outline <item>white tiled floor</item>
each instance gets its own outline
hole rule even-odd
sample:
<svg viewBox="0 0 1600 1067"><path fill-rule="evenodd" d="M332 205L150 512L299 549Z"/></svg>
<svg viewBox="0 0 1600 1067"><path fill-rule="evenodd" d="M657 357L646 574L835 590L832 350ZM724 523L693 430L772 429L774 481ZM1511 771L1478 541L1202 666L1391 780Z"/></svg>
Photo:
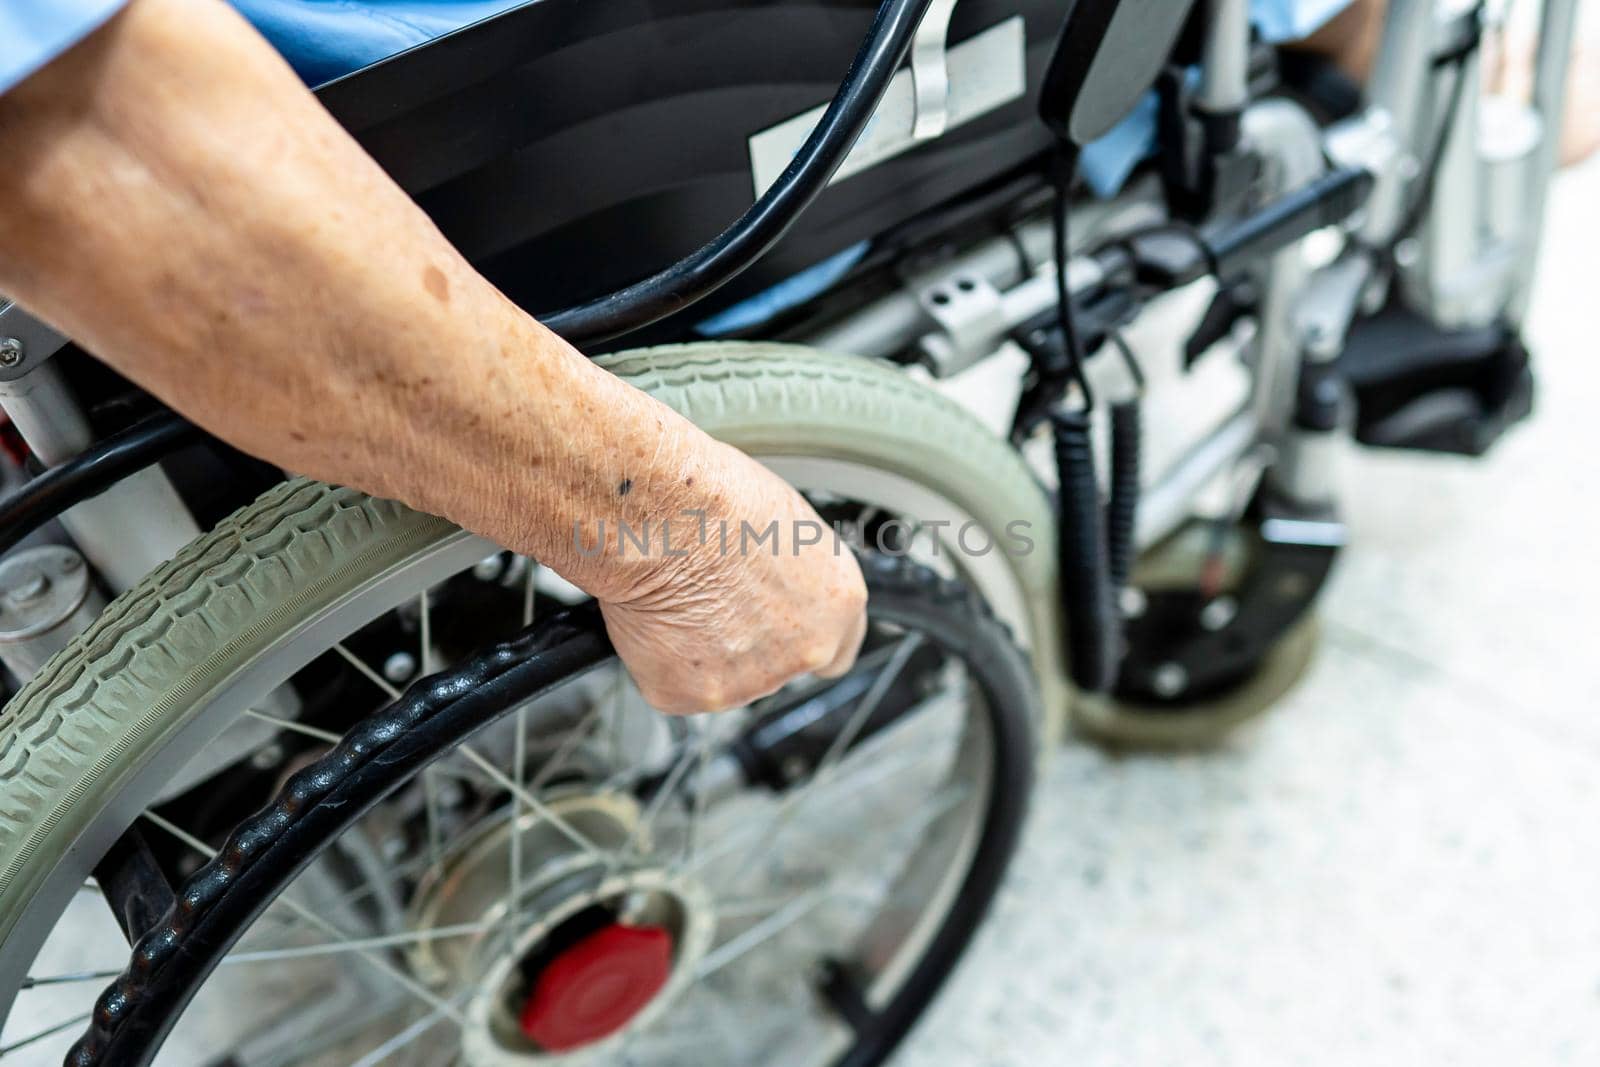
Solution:
<svg viewBox="0 0 1600 1067"><path fill-rule="evenodd" d="M1600 1064L1600 663L1597 448L1600 444L1600 162L1559 180L1531 331L1541 381L1537 415L1484 462L1364 453L1353 461L1346 507L1354 538L1324 604L1324 644L1307 680L1267 719L1212 755L1113 757L1081 746L1061 753L1044 778L1026 847L995 917L932 1016L898 1060L902 1067L1095 1067L1527 1064Z"/></svg>

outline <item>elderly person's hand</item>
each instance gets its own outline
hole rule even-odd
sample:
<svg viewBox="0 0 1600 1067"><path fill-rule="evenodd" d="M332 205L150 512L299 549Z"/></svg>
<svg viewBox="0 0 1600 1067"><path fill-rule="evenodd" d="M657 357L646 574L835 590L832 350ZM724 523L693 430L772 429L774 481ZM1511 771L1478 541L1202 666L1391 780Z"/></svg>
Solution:
<svg viewBox="0 0 1600 1067"><path fill-rule="evenodd" d="M267 43L220 0L133 0L102 28L0 97L0 287L218 437L288 469L403 500L535 557L599 598L618 650L648 699L672 711L730 706L771 691L800 671L840 672L852 661L864 627L864 586L853 558L827 538L794 552L793 524L817 519L803 499L749 458L712 440L663 405L603 372L496 292L326 113ZM780 526L781 552L687 542L689 511L704 512L712 529ZM620 525L672 525L675 552L640 553L616 540ZM605 543L575 544L605 522Z"/></svg>
<svg viewBox="0 0 1600 1067"><path fill-rule="evenodd" d="M700 456L695 487L708 490L689 499L694 505L666 526L675 555L661 558L662 570L625 597L602 602L604 617L616 647L647 701L664 711L712 710L743 704L768 693L801 671L832 678L852 664L865 631L865 589L855 558L796 491L742 453L713 442Z"/></svg>

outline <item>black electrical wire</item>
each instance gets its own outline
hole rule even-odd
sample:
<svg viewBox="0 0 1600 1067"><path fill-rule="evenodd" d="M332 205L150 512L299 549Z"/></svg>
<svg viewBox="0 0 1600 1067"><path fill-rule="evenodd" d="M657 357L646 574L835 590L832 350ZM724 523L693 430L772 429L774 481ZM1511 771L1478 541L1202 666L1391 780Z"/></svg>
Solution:
<svg viewBox="0 0 1600 1067"><path fill-rule="evenodd" d="M908 49L931 0L882 0L869 31L828 108L784 172L748 211L718 236L686 258L630 286L579 305L539 317L543 324L570 342L580 346L604 341L654 323L699 301L749 267L787 232L804 209L821 193L869 121Z"/></svg>
<svg viewBox="0 0 1600 1067"><path fill-rule="evenodd" d="M1058 148L1054 164L1055 201L1052 217L1053 253L1056 267L1055 282L1057 301L1057 322L1062 335L1063 352L1069 373L1080 389L1083 411L1094 408L1094 395L1087 378L1084 356L1076 329L1068 273L1070 257L1068 226L1072 182L1076 169L1078 152L1064 141Z"/></svg>
<svg viewBox="0 0 1600 1067"><path fill-rule="evenodd" d="M1061 142L1054 161L1056 201L1052 215L1058 320L1068 385L1075 383L1080 391L1079 404L1069 406L1064 397L1049 414L1058 476L1057 509L1057 556L1063 607L1067 622L1067 659L1074 682L1083 692L1106 692L1116 680L1120 650L1120 626L1111 582L1106 517L1102 507L1093 449L1092 418L1096 398L1086 375L1085 361L1075 323L1068 279L1069 249L1068 215L1078 152L1068 142Z"/></svg>
<svg viewBox="0 0 1600 1067"><path fill-rule="evenodd" d="M152 416L128 429L101 440L67 462L43 473L0 501L0 552L7 551L36 529L72 507L103 492L130 475L154 463L179 448L203 437L200 429L174 413Z"/></svg>
<svg viewBox="0 0 1600 1067"><path fill-rule="evenodd" d="M1075 684L1086 693L1106 692L1116 680L1121 630L1111 584L1105 515L1101 502L1093 452L1091 413L1086 409L1057 408L1050 415L1059 485L1057 496L1057 556L1063 608L1067 623L1066 648L1069 669Z"/></svg>
<svg viewBox="0 0 1600 1067"><path fill-rule="evenodd" d="M1109 581L1115 598L1128 584L1136 551L1137 517L1141 493L1142 439L1142 396L1145 385L1144 375L1135 356L1120 332L1112 331L1108 340L1120 353L1137 390L1132 397L1114 402L1110 407L1109 488L1106 510L1106 532Z"/></svg>

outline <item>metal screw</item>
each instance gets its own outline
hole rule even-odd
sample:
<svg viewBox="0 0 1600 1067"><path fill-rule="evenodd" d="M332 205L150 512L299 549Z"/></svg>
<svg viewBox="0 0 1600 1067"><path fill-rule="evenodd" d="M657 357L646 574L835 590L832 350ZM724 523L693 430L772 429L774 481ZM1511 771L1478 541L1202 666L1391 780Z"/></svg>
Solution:
<svg viewBox="0 0 1600 1067"><path fill-rule="evenodd" d="M625 925L641 925L650 903L650 897L645 893L637 891L631 891L624 896L618 909L618 920Z"/></svg>
<svg viewBox="0 0 1600 1067"><path fill-rule="evenodd" d="M811 769L808 762L803 756L793 755L782 761L782 771L785 779L790 782L797 782Z"/></svg>
<svg viewBox="0 0 1600 1067"><path fill-rule="evenodd" d="M399 651L390 655L384 662L382 672L385 678L392 683L399 683L411 679L417 668L416 658L408 652Z"/></svg>
<svg viewBox="0 0 1600 1067"><path fill-rule="evenodd" d="M7 592L7 599L14 603L19 604L27 603L39 600L47 594L50 588L48 576L41 572L34 572L23 578L17 586Z"/></svg>
<svg viewBox="0 0 1600 1067"><path fill-rule="evenodd" d="M1165 698L1170 698L1179 695L1187 687L1188 677L1186 670L1180 664L1169 662L1160 665L1152 673L1151 684L1157 694Z"/></svg>
<svg viewBox="0 0 1600 1067"><path fill-rule="evenodd" d="M19 339L7 337L0 339L0 367L13 368L21 364L25 357L24 346Z"/></svg>
<svg viewBox="0 0 1600 1067"><path fill-rule="evenodd" d="M1201 611L1199 621L1204 628L1213 632L1221 630L1232 622L1237 615L1238 609L1237 603L1232 597L1220 596L1207 603Z"/></svg>
<svg viewBox="0 0 1600 1067"><path fill-rule="evenodd" d="M501 554L497 553L483 559L473 567L472 572L475 579L486 582L492 582L499 578L503 570L503 562Z"/></svg>

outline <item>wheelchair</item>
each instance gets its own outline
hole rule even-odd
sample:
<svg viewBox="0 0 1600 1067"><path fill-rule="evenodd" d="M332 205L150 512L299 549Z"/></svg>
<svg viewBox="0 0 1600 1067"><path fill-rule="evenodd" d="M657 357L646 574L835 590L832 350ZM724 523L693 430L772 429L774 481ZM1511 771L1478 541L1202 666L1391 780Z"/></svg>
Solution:
<svg viewBox="0 0 1600 1067"><path fill-rule="evenodd" d="M1489 101L1476 90L1487 5L1390 0L1376 75L1363 87L1283 54L1252 27L1246 0L1152 3L1135 0L543 0L518 6L320 85L319 99L499 289L619 375L784 475L860 553L873 598L861 663L841 680L802 679L750 707L714 717L663 718L633 691L582 594L531 560L392 502L285 475L204 436L16 306L0 308L0 400L9 416L9 493L0 503L0 654L12 683L0 734L0 1063L235 1065L881 1064L906 1036L980 926L1016 851L1038 763L1069 736L1122 745L1203 746L1274 704L1315 650L1315 601L1347 539L1339 515L1339 453L1361 445L1480 455L1531 409L1533 376L1521 332L1562 109L1573 0L1545 0L1533 100ZM1490 107L1513 133L1483 137Z"/></svg>

